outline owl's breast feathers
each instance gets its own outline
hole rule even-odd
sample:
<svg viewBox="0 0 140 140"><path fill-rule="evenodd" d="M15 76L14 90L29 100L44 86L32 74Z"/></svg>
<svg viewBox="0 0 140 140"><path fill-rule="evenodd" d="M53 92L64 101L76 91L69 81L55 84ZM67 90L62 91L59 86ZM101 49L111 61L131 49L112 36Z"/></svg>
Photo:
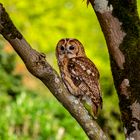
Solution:
<svg viewBox="0 0 140 140"><path fill-rule="evenodd" d="M89 96L89 97L94 105L93 104L94 108L93 110L95 115L97 114L98 108L99 107L103 108L102 107L102 101L100 88L99 81L99 73L96 67L92 61L86 57L77 57L69 59L67 67L72 80L75 85L76 86L80 89L82 93L84 93L83 97L85 95Z"/></svg>

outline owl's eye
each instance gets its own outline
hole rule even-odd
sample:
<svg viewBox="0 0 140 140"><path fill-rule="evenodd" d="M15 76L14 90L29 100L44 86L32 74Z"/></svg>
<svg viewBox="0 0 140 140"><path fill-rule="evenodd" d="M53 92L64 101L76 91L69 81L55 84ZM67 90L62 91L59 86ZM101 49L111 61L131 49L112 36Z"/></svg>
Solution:
<svg viewBox="0 0 140 140"><path fill-rule="evenodd" d="M70 46L69 49L70 50L74 50L74 46Z"/></svg>
<svg viewBox="0 0 140 140"><path fill-rule="evenodd" d="M60 50L63 51L64 51L64 46L60 46Z"/></svg>

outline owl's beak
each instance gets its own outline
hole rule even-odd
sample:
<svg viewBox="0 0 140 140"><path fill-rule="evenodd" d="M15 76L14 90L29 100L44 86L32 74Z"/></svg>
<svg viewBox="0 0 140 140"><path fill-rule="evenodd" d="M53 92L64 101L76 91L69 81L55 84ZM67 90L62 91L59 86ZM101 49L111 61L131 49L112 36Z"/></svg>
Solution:
<svg viewBox="0 0 140 140"><path fill-rule="evenodd" d="M65 51L66 55L67 54L71 53L69 51Z"/></svg>
<svg viewBox="0 0 140 140"><path fill-rule="evenodd" d="M72 52L70 50L66 49L65 52L65 54L72 54Z"/></svg>

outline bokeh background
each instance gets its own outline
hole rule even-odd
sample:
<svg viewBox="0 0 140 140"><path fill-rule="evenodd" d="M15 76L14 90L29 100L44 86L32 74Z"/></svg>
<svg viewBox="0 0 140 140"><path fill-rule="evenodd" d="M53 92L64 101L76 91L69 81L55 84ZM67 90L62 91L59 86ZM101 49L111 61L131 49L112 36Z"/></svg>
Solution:
<svg viewBox="0 0 140 140"><path fill-rule="evenodd" d="M100 72L100 79L103 96L103 109L100 113L98 120L98 122L103 129L109 136L113 140L124 140L123 127L120 118L120 114L118 105L119 101L114 87L109 62L109 57L105 41L97 19L91 5L87 6L85 1L79 0L80 1L72 0L53 0L49 1L43 0L36 0L32 1L26 0L1 0L1 1L8 12L14 23L30 44L34 48L40 52L45 52L47 61L59 72L55 55L55 47L57 43L61 38L70 37L79 39L85 47L86 52L88 56L97 66ZM70 115L41 82L30 74L25 67L23 63L9 44L0 35L0 140L89 140L79 125ZM138 7L140 7L140 2L138 2Z"/></svg>

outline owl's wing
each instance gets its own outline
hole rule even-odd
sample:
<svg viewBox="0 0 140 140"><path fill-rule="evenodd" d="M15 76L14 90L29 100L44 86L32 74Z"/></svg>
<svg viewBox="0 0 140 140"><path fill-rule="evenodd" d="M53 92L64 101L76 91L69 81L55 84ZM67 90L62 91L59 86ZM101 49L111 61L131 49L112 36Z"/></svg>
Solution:
<svg viewBox="0 0 140 140"><path fill-rule="evenodd" d="M90 97L95 106L93 112L94 110L94 114L97 114L98 107L101 107L102 109L102 101L100 88L99 81L99 73L96 67L93 62L89 59L85 57L78 57L74 58L71 58L68 63L68 70L72 80L75 85L80 89L83 94L85 94Z"/></svg>

